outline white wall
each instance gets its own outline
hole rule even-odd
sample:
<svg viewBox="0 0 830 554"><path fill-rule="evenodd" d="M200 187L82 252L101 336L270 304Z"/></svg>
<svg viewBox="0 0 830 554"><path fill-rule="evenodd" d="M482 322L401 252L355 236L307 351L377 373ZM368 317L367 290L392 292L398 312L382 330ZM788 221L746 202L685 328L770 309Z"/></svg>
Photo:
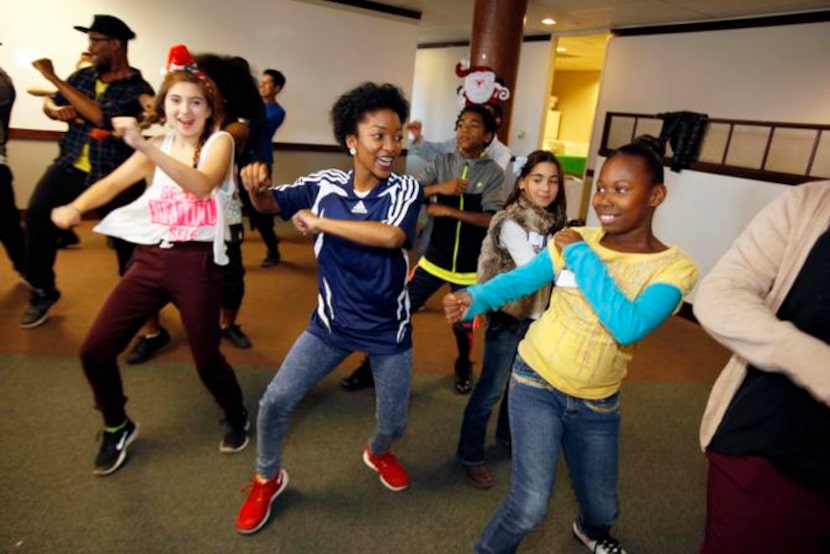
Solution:
<svg viewBox="0 0 830 554"><path fill-rule="evenodd" d="M591 151L596 154L606 111L623 111L643 113L656 113L664 111L689 110L708 113L710 117L790 122L830 124L830 73L826 54L830 49L830 22L749 29L613 38L609 41L600 90Z"/></svg>
<svg viewBox="0 0 830 554"><path fill-rule="evenodd" d="M421 48L416 52L412 100L412 118L421 120L424 125L424 136L430 140L442 141L453 136L455 119L459 109L456 90L462 81L455 76L455 66L461 59L469 59L469 47ZM551 42L526 42L522 44L516 85L513 93L513 108L508 146L518 155L525 155L539 147L542 119L547 104L549 79L552 69Z"/></svg>
<svg viewBox="0 0 830 554"><path fill-rule="evenodd" d="M596 159L606 112L613 111L653 114L665 111L686 110L708 113L710 117L735 119L830 124L830 74L827 57L830 46L830 23L808 24L750 29L612 38L609 43L601 84L588 167L600 170L602 158ZM739 233L762 207L786 189L784 185L684 171L677 175L666 169L669 199L659 210L655 226L660 237L681 247L697 261L703 274L707 273ZM596 224L596 218L590 213L589 224Z"/></svg>
<svg viewBox="0 0 830 554"><path fill-rule="evenodd" d="M709 271L755 214L789 187L785 185L742 179L687 170L680 173L675 173L666 168L666 182L668 193L666 200L656 211L653 226L655 234L665 243L678 245L697 262L703 276ZM588 225L599 225L596 216L589 208ZM598 168L605 161L601 155L598 159ZM694 299L692 294L687 300Z"/></svg>
<svg viewBox="0 0 830 554"><path fill-rule="evenodd" d="M12 127L63 131L64 125L48 120L41 112L41 101L22 92L30 85L49 85L29 64L38 57L51 57L60 75L69 75L80 52L87 47L86 36L73 29L74 25L89 26L95 13L108 13L122 18L139 36L130 43L129 59L155 88L159 85L169 46L175 43L186 43L192 51L239 55L247 58L257 73L266 67L277 67L287 75L287 86L279 98L289 114L277 137L280 142L334 144L327 113L338 94L365 80L395 83L410 96L415 57L417 22L338 7L333 4L319 5L291 0L276 0L236 3L219 0L68 0L31 0L20 2L7 0L0 19L0 65L11 75L19 92L12 118Z"/></svg>

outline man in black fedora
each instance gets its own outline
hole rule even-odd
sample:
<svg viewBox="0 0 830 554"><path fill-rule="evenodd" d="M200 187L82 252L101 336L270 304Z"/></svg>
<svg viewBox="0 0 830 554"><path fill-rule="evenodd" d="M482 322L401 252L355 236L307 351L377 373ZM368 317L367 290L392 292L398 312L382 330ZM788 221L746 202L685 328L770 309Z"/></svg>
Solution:
<svg viewBox="0 0 830 554"><path fill-rule="evenodd" d="M20 319L20 327L34 328L46 321L50 307L61 297L56 285L54 266L57 250L56 238L59 232L50 219L52 208L70 203L91 184L107 175L134 152L122 140L105 131L112 131L111 118L119 116L141 117L143 104L154 95L152 87L143 79L139 70L130 67L127 56L128 44L136 35L122 20L110 15L95 15L90 27L74 26L88 36L88 48L93 65L77 71L64 80L56 75L51 60L45 58L34 61L33 65L58 91L44 101L44 112L50 119L67 122L68 130L61 140L59 156L47 170L34 189L26 213L25 262L25 278L32 288L30 304ZM114 199L103 211L108 211L132 201L142 193L145 184L141 181ZM115 239L120 273L124 271L134 245ZM98 133L89 133L97 128Z"/></svg>

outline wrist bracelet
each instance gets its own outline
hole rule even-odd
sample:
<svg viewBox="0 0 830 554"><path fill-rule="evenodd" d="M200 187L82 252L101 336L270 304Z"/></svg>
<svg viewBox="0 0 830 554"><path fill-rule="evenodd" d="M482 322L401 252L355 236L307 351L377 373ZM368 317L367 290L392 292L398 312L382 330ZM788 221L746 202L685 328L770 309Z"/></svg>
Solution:
<svg viewBox="0 0 830 554"><path fill-rule="evenodd" d="M83 214L82 211L72 204L68 204L65 206L75 211L79 217L80 218L81 218Z"/></svg>

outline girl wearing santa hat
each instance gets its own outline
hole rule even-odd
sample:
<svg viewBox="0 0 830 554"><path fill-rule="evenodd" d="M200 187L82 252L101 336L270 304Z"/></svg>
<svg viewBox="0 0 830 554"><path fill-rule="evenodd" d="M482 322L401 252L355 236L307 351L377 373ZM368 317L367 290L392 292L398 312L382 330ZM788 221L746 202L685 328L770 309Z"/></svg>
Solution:
<svg viewBox="0 0 830 554"><path fill-rule="evenodd" d="M103 204L136 181L144 178L153 183L138 200L109 214L94 230L138 244L131 265L104 303L81 348L81 362L104 420L104 432L93 470L96 475L110 475L126 461L127 449L138 435L138 424L129 419L117 359L147 318L172 301L181 314L199 376L225 414L225 431L219 450L226 453L241 451L248 443L248 417L235 374L219 350L219 320L223 267L228 262L224 245L228 230L224 217L226 203L230 200L234 187L232 175L234 143L230 135L219 130L223 117L222 98L215 84L197 67L184 44L171 47L167 75L156 98L155 112L167 126L166 134L145 140L134 118L113 118L113 129L136 152L108 176L93 185L71 203L53 210L52 220L61 229L79 225L82 214Z"/></svg>

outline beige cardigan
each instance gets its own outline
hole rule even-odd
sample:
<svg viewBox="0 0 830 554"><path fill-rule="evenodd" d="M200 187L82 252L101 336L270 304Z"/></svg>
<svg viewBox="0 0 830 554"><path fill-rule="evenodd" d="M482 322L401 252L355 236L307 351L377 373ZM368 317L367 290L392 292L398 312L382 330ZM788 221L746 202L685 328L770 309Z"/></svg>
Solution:
<svg viewBox="0 0 830 554"><path fill-rule="evenodd" d="M713 386L702 421L700 432L701 447L705 449L715 433L732 398L744 379L748 362L765 371L784 373L795 383L808 391L821 402L830 405L830 345L798 330L793 324L775 318L779 309L817 239L830 225L830 181L822 181L793 187L766 207L758 214L707 276L701 282L694 300L694 313L706 331L734 353Z"/></svg>

